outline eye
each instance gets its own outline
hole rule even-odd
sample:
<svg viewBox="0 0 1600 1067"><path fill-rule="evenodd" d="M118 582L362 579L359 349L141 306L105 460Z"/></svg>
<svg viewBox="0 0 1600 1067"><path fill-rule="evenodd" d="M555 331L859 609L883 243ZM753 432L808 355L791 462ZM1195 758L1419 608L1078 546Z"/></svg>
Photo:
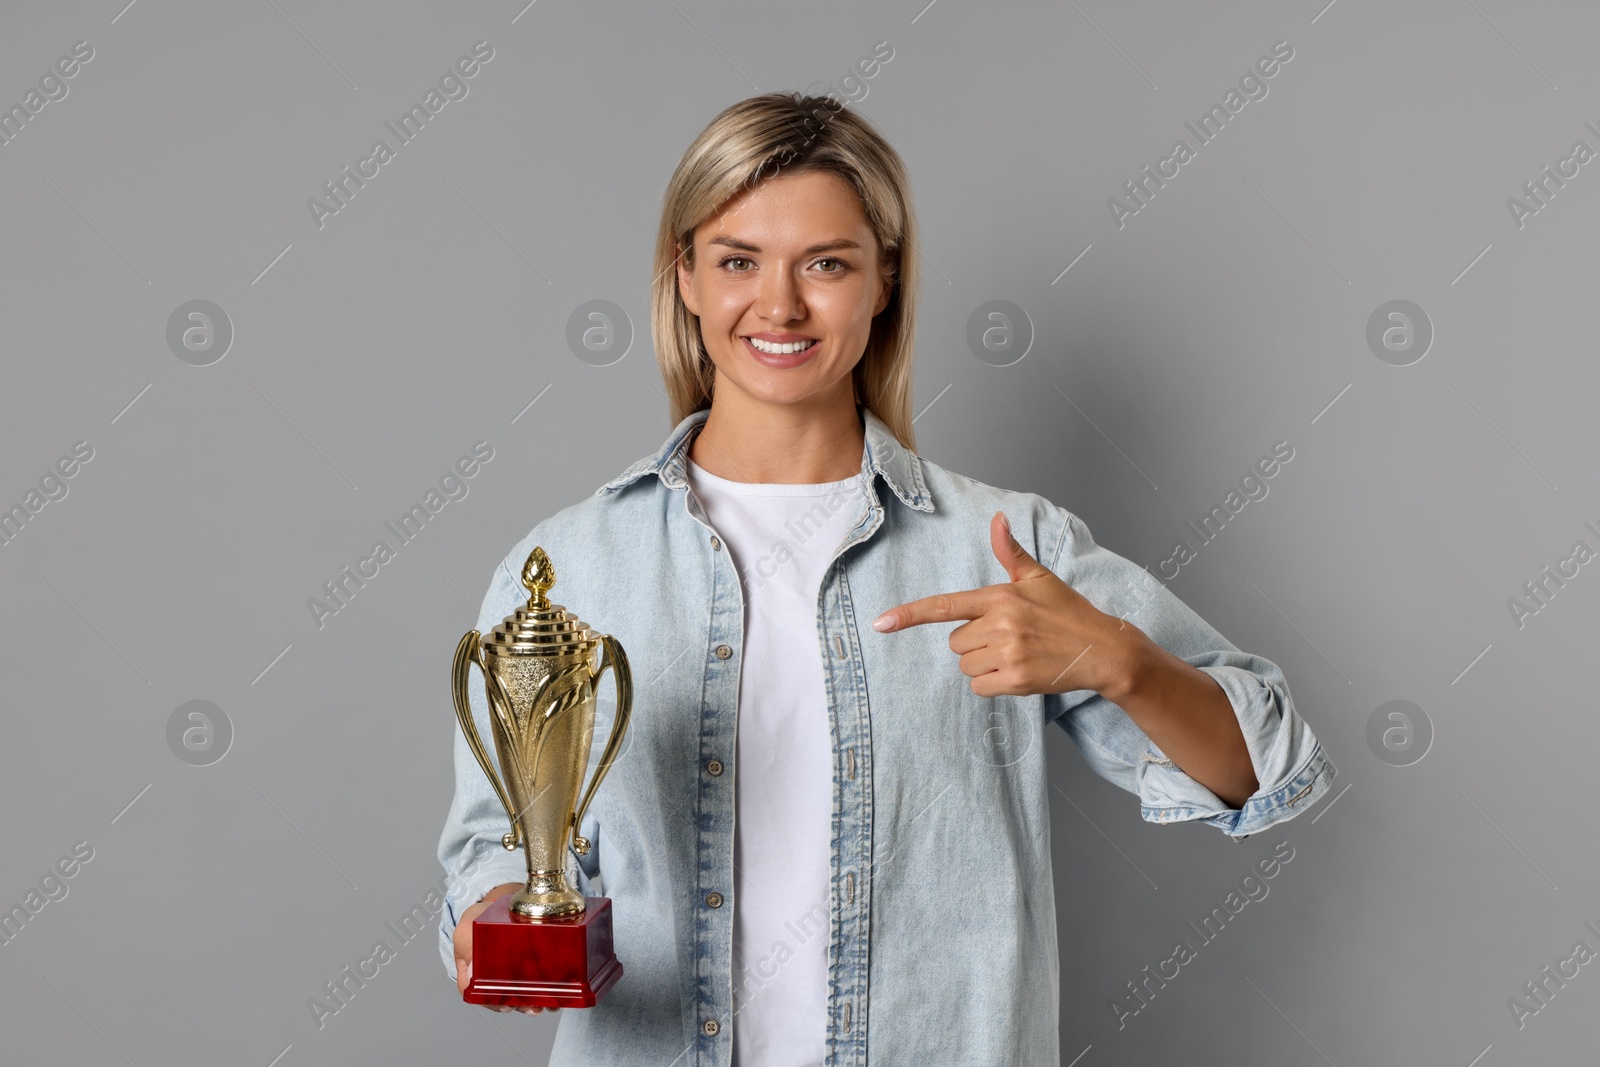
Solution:
<svg viewBox="0 0 1600 1067"><path fill-rule="evenodd" d="M825 271L822 273L841 273L847 266L844 261L834 257L824 257L816 262L820 263L832 263L836 264L838 269Z"/></svg>
<svg viewBox="0 0 1600 1067"><path fill-rule="evenodd" d="M730 263L734 261L739 261L750 262L749 257L743 255L735 254L726 257L719 261L718 266L725 267ZM741 273L745 271L734 271L737 273Z"/></svg>

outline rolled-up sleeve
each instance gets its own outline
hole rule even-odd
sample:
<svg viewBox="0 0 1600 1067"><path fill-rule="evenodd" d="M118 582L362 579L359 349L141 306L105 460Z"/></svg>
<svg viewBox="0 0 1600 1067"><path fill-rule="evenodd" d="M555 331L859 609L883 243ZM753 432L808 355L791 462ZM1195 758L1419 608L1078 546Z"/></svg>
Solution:
<svg viewBox="0 0 1600 1067"><path fill-rule="evenodd" d="M526 859L522 850L506 851L500 840L510 829L507 813L468 744L458 724L454 730L453 760L456 790L438 845L438 857L448 877L439 930L441 956L452 984L457 980L452 939L460 914L498 884L527 881ZM496 570L477 622L479 633L488 633L526 597L503 562ZM493 757L493 742L484 687L474 667L469 676L469 701L479 734Z"/></svg>
<svg viewBox="0 0 1600 1067"><path fill-rule="evenodd" d="M1306 722L1297 713L1283 672L1271 661L1239 650L1139 565L1095 543L1081 519L1059 508L1060 538L1047 565L1099 609L1134 624L1163 648L1211 676L1221 686L1236 714L1260 787L1239 809L1232 808L1172 762L1117 705L1089 689L1046 696L1046 715L1065 729L1094 771L1140 798L1142 819L1157 823L1200 821L1219 828L1237 841L1305 811L1330 787L1337 771Z"/></svg>

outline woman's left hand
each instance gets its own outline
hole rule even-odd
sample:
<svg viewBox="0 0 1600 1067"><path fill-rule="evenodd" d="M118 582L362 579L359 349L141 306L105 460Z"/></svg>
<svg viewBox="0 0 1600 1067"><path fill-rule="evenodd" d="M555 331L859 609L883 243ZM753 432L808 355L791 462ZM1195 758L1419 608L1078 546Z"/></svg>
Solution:
<svg viewBox="0 0 1600 1067"><path fill-rule="evenodd" d="M874 622L874 628L887 633L929 623L970 620L950 632L949 646L960 657L959 669L971 678L971 689L978 696L1055 694L1089 689L1111 698L1131 685L1139 652L1149 638L1124 620L1099 611L1087 599L1034 558L1013 538L1003 511L991 518L990 535L992 551L1009 575L1010 582L971 590L930 596L889 609Z"/></svg>

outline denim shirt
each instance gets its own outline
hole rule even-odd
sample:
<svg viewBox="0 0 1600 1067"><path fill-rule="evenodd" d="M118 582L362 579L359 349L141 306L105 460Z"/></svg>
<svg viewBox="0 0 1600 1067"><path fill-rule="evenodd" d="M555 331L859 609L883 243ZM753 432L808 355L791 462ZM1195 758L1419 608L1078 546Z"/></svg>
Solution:
<svg viewBox="0 0 1600 1067"><path fill-rule="evenodd" d="M1279 667L1238 649L1136 564L1096 544L1082 520L1039 495L995 488L942 468L905 449L871 411L860 406L865 432L862 507L823 575L815 609L832 739L831 879L827 937L826 1064L1058 1064L1059 975L1044 734L1052 723L1065 730L1094 771L1139 798L1142 819L1155 823L1199 820L1239 840L1307 810L1330 786L1336 770L1295 708ZM709 413L684 417L661 446L585 499L541 520L496 569L476 626L485 634L527 599L517 575L534 545L547 551L558 576L549 597L624 646L636 688L626 742L579 828L592 849L568 861L579 891L612 899L615 950L625 972L595 1008L562 1010L550 1064L728 1066L737 1018L731 970L734 896L735 734L744 623L741 578L685 481L687 446ZM1103 611L1123 618L1221 684L1237 715L1260 787L1235 810L1169 760L1119 707L1090 690L1031 696L977 697L947 643L953 623L879 634L869 624L882 610L929 595L1003 583L1008 577L989 546L988 526L994 511L1003 509L1021 546ZM454 747L456 793L437 851L449 879L439 936L443 962L454 982L453 930L462 911L496 884L525 880L522 855L501 848L507 816L458 730ZM613 686L604 678L597 704L593 768L616 711ZM472 707L482 737L490 736L482 683L473 678Z"/></svg>

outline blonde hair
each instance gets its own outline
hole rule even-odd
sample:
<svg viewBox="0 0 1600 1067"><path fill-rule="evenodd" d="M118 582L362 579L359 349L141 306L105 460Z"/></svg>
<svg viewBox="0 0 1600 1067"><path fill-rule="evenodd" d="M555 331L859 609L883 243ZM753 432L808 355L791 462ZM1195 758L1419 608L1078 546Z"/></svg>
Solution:
<svg viewBox="0 0 1600 1067"><path fill-rule="evenodd" d="M849 182L861 198L864 213L881 249L880 268L893 279L889 304L874 318L863 356L852 370L855 398L882 420L904 447L915 452L911 415L911 373L918 274L917 233L907 174L902 159L867 120L845 108L837 97L772 91L743 100L723 110L700 132L678 163L664 192L651 291L651 326L657 361L667 388L672 424L710 405L715 369L701 339L698 320L683 303L675 271L679 247L692 269L694 229L746 187L770 177L814 171L832 172Z"/></svg>

